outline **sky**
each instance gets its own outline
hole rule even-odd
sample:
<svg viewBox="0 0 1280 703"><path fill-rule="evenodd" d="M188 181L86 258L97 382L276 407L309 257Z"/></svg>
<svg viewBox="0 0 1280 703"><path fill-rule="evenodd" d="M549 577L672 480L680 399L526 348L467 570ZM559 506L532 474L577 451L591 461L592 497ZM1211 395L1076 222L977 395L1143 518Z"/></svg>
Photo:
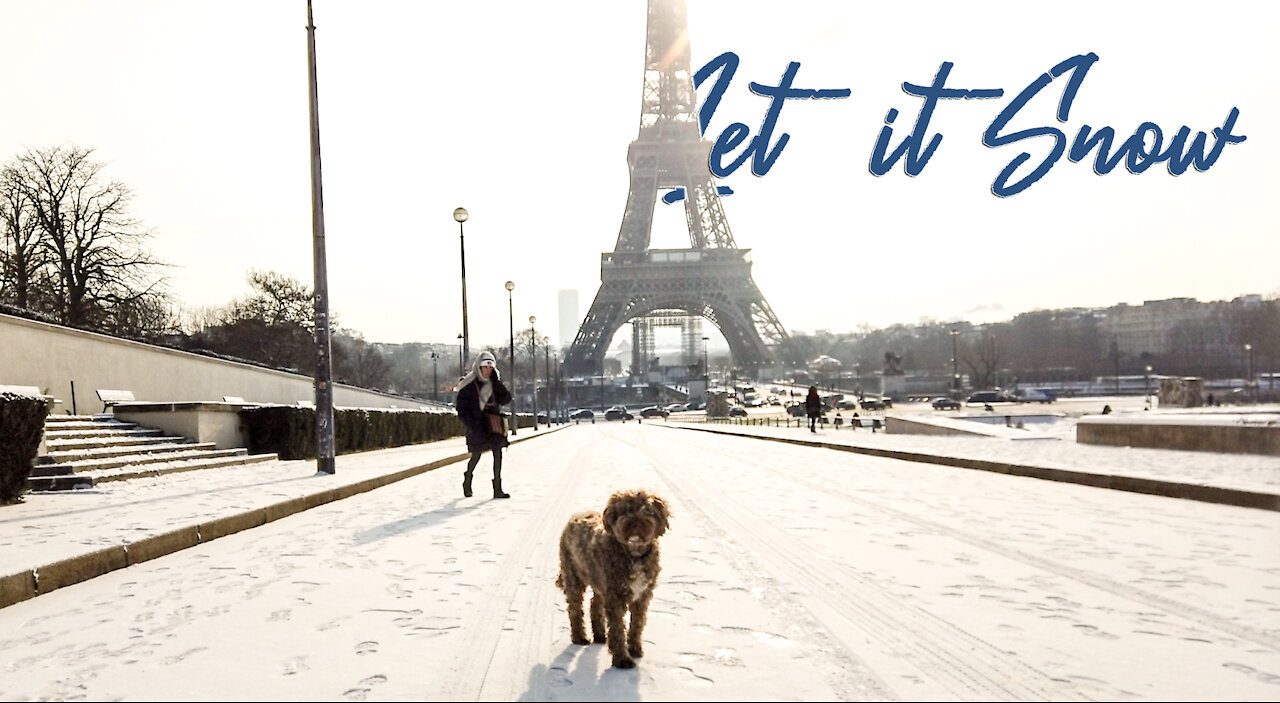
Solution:
<svg viewBox="0 0 1280 703"><path fill-rule="evenodd" d="M763 176L744 166L717 181L733 190L722 202L737 245L752 250L754 280L787 331L844 331L924 320L988 322L1036 309L1108 305L1184 296L1206 301L1279 292L1280 239L1273 210L1280 102L1275 76L1280 6L1246 1L1210 16L1202 4L1085 2L1031 9L1024 3L918 3L910 14L891 4L688 0L693 69L729 51L741 61L705 131L712 140L738 122L758 136L770 101L747 86L777 86L789 62L799 62L794 88L850 90L848 98L785 101L772 136L791 136ZM645 33L645 2L441 3L315 1L329 302L339 324L378 342L453 342L462 329L459 236L453 210L465 206L467 308L472 347L504 343L510 319L555 334L559 290L576 289L584 316L599 286L599 257L616 243L628 189L627 146L638 134ZM5 0L0 3L0 58L7 80L0 102L0 158L63 143L90 147L135 194L132 211L153 232L152 251L171 264L169 291L190 310L246 295L249 269L275 270L309 283L313 280L305 15L304 1L189 3L154 0ZM984 147L983 134L1029 84L1062 61L1093 52L1099 59L1084 73L1065 123L1054 118L1068 75L1055 80L1014 113L1000 135L1048 126L1073 141L1082 126L1114 128L1117 146L1146 121L1159 126L1166 146L1180 127L1210 134L1238 110L1232 133L1246 141L1224 145L1209 168L1171 175L1163 162L1133 174L1122 164L1104 176L1063 156L1023 192L998 198L992 183L1022 151L1032 155L1010 181L1019 180L1052 151L1050 135ZM887 151L904 143L924 102L902 85L930 86L945 62L951 65L945 88L1004 91L1001 97L939 100L922 136L944 138L913 176L902 159L873 176L873 152L889 111L897 110ZM678 249L689 242L678 207L658 204L651 246ZM506 280L515 282L508 315Z"/></svg>
<svg viewBox="0 0 1280 703"><path fill-rule="evenodd" d="M1280 655L1276 640L1279 513L653 426L603 422L576 426L515 444L505 457L504 488L512 499L461 498L457 463L0 608L0 700L1274 700ZM72 494L29 495L25 503L0 508L0 574L146 537L455 455L463 444L457 440L340 456L335 476L317 477L311 461L274 462L111 483ZM571 645L564 599L556 588L558 533L573 512L601 509L612 490L642 487L668 502L670 519L638 669L613 670L603 645ZM1223 485L1274 493L1277 457L1090 446L1052 439L1029 441L823 431L817 440ZM756 427L739 431L809 437L807 429ZM489 459L483 459L476 479L487 489Z"/></svg>

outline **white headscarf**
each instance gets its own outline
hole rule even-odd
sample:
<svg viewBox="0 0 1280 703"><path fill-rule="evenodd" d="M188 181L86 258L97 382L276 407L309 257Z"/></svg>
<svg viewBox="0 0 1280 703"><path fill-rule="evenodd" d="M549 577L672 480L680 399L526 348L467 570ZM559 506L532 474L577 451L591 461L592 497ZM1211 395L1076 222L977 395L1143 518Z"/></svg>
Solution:
<svg viewBox="0 0 1280 703"><path fill-rule="evenodd" d="M499 370L496 366L496 360L493 354L487 350L479 354L468 373L461 379L457 387L461 389L478 379L482 382L479 389L479 401L482 409L492 397L492 386L489 382L490 379L500 378ZM479 374L480 365L487 360L494 367L488 380Z"/></svg>

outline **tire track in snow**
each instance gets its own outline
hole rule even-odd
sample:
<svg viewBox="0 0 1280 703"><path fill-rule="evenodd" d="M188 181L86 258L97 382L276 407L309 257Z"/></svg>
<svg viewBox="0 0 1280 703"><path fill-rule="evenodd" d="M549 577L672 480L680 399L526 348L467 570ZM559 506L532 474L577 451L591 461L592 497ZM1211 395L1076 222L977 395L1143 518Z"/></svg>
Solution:
<svg viewBox="0 0 1280 703"><path fill-rule="evenodd" d="M776 580L796 584L794 598L852 652L864 651L867 637L895 661L908 662L921 676L903 676L903 680L918 684L908 695L912 698L953 697L984 700L1054 700L1078 697L1069 687L979 637L897 597L812 548L801 539L762 520L716 486L708 486L692 472L665 470L662 466L698 466L698 461L690 456L691 449L706 453L708 461L719 465L725 461L724 453L711 453L683 443L651 441L631 445L645 454L654 471L719 527L724 534L740 542ZM777 471L753 462L751 466Z"/></svg>

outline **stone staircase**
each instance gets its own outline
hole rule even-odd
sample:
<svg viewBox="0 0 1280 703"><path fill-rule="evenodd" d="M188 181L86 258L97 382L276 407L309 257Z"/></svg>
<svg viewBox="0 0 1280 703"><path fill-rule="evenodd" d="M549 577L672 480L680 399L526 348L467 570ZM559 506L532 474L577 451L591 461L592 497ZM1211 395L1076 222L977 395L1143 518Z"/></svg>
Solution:
<svg viewBox="0 0 1280 703"><path fill-rule="evenodd" d="M119 421L108 415L79 416L50 414L45 423L45 441L47 452L33 468L27 486L33 491L67 490L91 487L100 482L155 476L175 472L248 464L276 460L277 454L249 455L245 449L216 449L213 443L198 443L186 437L167 436L160 430L142 428L135 424Z"/></svg>

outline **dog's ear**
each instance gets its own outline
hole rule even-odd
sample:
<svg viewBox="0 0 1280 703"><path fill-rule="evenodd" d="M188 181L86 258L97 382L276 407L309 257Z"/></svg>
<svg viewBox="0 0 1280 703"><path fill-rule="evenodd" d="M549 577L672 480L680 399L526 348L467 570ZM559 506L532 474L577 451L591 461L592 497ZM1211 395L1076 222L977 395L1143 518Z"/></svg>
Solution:
<svg viewBox="0 0 1280 703"><path fill-rule="evenodd" d="M665 501L660 497L649 495L648 500L649 504L659 512L661 519L661 524L664 533L669 527L669 518L670 514L669 509Z"/></svg>
<svg viewBox="0 0 1280 703"><path fill-rule="evenodd" d="M613 523L616 519L617 516L613 501L610 501L602 513L602 523L606 532L611 532L613 528Z"/></svg>

